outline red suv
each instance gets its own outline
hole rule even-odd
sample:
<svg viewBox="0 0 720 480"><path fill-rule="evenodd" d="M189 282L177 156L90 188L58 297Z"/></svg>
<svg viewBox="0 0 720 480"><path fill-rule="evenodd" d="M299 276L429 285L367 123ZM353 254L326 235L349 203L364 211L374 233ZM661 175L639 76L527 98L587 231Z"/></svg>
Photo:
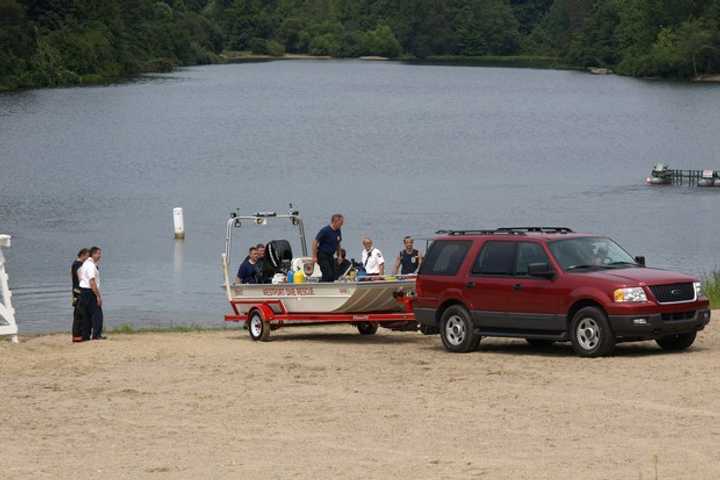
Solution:
<svg viewBox="0 0 720 480"><path fill-rule="evenodd" d="M592 357L611 354L616 343L654 339L664 350L684 350L694 343L696 334L710 322L709 303L698 280L678 273L645 267L643 257L633 257L610 238L576 233L565 227L524 227L469 231L440 231L428 250L417 279L414 313L424 332L439 330L445 348L452 352L466 352L475 350L483 336L521 337L533 345L549 345L555 342L569 341L578 355Z"/></svg>

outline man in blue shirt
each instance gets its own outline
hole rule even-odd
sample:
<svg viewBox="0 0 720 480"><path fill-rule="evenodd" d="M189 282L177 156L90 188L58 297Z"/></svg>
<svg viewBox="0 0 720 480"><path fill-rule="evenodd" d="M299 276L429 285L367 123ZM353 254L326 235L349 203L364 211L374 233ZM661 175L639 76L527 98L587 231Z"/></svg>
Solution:
<svg viewBox="0 0 720 480"><path fill-rule="evenodd" d="M251 247L249 250L249 255L240 266L237 275L236 283L245 284L254 284L258 283L257 270L256 265L258 257L258 252L256 247Z"/></svg>
<svg viewBox="0 0 720 480"><path fill-rule="evenodd" d="M344 223L344 217L340 214L334 214L331 218L330 224L322 228L318 233L313 243L312 247L313 261L320 266L322 274L321 282L334 282L336 275L336 262L334 255L339 254L342 237L341 228Z"/></svg>

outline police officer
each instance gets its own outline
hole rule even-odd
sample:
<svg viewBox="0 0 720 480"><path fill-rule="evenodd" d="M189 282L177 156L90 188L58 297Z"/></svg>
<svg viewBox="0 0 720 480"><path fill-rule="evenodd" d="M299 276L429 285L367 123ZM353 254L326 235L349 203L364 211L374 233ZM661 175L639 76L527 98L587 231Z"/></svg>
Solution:
<svg viewBox="0 0 720 480"><path fill-rule="evenodd" d="M344 223L344 217L340 214L334 214L331 218L330 224L322 228L318 233L312 245L312 251L313 261L319 265L322 273L321 282L331 282L335 281L336 275L336 261L334 256L337 253L339 257L342 238L341 228Z"/></svg>
<svg viewBox="0 0 720 480"><path fill-rule="evenodd" d="M394 272L397 274L400 268L400 274L404 275L415 274L417 273L422 262L422 257L418 251L419 250L414 249L414 242L412 238L407 235L403 240L405 248L399 254L395 261Z"/></svg>
<svg viewBox="0 0 720 480"><path fill-rule="evenodd" d="M379 249L373 247L373 241L365 236L362 241L363 246L362 259L363 266L367 275L371 276L384 275L384 265L385 261L383 255Z"/></svg>

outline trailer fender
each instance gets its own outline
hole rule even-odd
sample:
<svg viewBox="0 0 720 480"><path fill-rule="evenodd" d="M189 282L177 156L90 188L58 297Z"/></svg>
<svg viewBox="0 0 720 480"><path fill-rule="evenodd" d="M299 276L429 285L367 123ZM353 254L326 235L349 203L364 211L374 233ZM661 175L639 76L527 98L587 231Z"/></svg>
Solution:
<svg viewBox="0 0 720 480"><path fill-rule="evenodd" d="M275 315L272 309L268 305L264 304L259 304L251 307L248 312L248 319L255 310L261 315L262 319L269 322L275 319Z"/></svg>

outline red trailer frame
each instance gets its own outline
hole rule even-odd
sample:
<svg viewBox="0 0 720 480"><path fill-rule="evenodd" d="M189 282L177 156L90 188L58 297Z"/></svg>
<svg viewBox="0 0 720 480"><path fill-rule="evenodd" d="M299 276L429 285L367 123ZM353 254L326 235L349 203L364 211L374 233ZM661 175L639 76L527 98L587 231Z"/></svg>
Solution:
<svg viewBox="0 0 720 480"><path fill-rule="evenodd" d="M280 299L256 300L231 300L230 303L234 313L224 316L225 322L244 322L252 339L266 341L269 337L270 331L285 327L336 324L351 324L356 326L361 334L367 335L374 334L379 326L395 330L418 330L412 307L412 298L407 296L399 296L395 298L403 307L403 312L363 313L289 313ZM240 312L239 305L251 305L246 314Z"/></svg>

